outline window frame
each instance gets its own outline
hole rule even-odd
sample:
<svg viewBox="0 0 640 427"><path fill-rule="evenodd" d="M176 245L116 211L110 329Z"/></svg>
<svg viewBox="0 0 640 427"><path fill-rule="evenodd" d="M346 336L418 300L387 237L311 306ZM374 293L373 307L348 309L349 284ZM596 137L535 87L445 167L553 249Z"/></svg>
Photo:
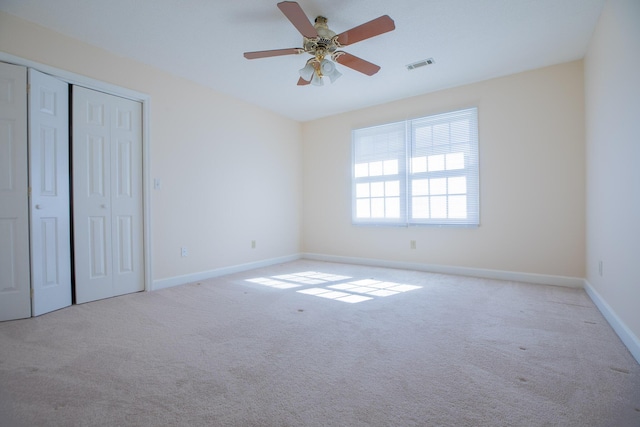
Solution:
<svg viewBox="0 0 640 427"><path fill-rule="evenodd" d="M480 226L479 175L479 150L478 107L469 108L376 126L356 129L352 130L352 157L351 162L352 200L352 225L418 226L442 226L475 227ZM397 217L386 217L386 209L383 217L372 217L371 206L374 197L359 192L359 186L368 183L371 190L371 183L395 181L396 176L399 183L399 204ZM438 123L447 124L448 134L446 143L435 144L433 137L430 148L416 137L418 128L430 128L431 133ZM362 175L358 173L359 165L388 161L397 158L397 174ZM389 133L399 133L400 128L404 129L402 145L395 140L386 144L395 148L391 151L376 153L375 137L379 136L384 142L385 130ZM414 205L419 197L428 202L428 218L414 218ZM432 217L432 208L443 199L447 217ZM415 180L427 180L427 194L413 194ZM358 217L359 201L363 207L369 199L369 217ZM453 135L452 124L468 121L468 128ZM441 170L429 170L430 160L442 156ZM431 191L432 185L444 183L446 191L435 194ZM448 193L452 182L460 188L464 185L464 192ZM424 168L417 171L413 170L417 158L423 158ZM457 206L461 215L463 210L465 217L452 217L451 208ZM387 201L393 197L384 195L376 197L386 205ZM465 136L468 131L468 139L454 140ZM450 170L447 166L449 161L454 163ZM463 167L457 167L462 161ZM460 204L464 199L464 206Z"/></svg>

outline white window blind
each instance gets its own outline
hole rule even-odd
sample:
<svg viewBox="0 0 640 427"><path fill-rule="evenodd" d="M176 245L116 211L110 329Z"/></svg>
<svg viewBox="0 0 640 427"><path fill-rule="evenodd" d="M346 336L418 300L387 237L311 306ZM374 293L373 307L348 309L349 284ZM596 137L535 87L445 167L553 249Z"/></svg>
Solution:
<svg viewBox="0 0 640 427"><path fill-rule="evenodd" d="M463 110L353 131L353 223L361 224L417 225L422 224L449 225L479 225L479 189L477 108Z"/></svg>

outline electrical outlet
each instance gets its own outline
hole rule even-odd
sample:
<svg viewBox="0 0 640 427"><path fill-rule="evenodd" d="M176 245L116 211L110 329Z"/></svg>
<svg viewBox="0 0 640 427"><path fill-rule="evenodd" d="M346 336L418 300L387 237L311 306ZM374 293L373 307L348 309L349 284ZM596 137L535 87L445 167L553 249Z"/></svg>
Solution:
<svg viewBox="0 0 640 427"><path fill-rule="evenodd" d="M416 242L415 240L411 240L410 243L410 248L412 249L416 249Z"/></svg>
<svg viewBox="0 0 640 427"><path fill-rule="evenodd" d="M603 276L603 262L601 259L598 264L598 271L600 276Z"/></svg>
<svg viewBox="0 0 640 427"><path fill-rule="evenodd" d="M188 255L188 249L185 247L181 247L181 257L187 257Z"/></svg>
<svg viewBox="0 0 640 427"><path fill-rule="evenodd" d="M251 242L251 248L254 249L256 248L256 242L257 241L253 240Z"/></svg>

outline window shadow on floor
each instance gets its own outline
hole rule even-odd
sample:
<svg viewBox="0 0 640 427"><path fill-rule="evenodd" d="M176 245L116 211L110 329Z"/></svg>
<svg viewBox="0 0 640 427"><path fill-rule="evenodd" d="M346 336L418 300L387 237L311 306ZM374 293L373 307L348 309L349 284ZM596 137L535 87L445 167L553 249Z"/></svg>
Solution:
<svg viewBox="0 0 640 427"><path fill-rule="evenodd" d="M247 281L253 283L284 290L288 289L303 288L295 291L300 293L334 300L347 303L360 303L380 297L387 297L422 288L419 286L378 280L369 278L363 279L314 271L306 271L297 273L248 279Z"/></svg>

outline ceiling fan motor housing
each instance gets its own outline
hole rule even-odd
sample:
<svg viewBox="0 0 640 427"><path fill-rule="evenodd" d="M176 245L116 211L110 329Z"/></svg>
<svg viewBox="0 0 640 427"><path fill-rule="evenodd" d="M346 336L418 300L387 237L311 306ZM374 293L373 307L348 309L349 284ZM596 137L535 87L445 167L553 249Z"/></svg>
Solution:
<svg viewBox="0 0 640 427"><path fill-rule="evenodd" d="M336 33L329 29L327 23L327 17L319 16L315 19L315 23L314 27L318 33L318 37L310 38L303 37L303 45L306 52L317 57L320 61L325 55L334 53L340 46L337 41L337 37Z"/></svg>

